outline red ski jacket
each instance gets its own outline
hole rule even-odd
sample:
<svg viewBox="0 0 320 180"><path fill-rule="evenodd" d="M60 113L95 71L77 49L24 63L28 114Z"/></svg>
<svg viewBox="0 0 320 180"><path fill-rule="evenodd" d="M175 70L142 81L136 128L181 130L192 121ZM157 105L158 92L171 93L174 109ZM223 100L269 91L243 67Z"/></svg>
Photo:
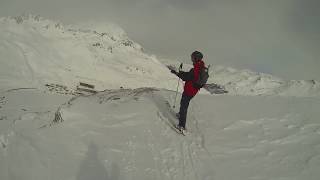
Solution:
<svg viewBox="0 0 320 180"><path fill-rule="evenodd" d="M188 72L179 71L178 76L184 81L185 81L184 87L184 91L183 93L189 96L195 96L198 92L200 89L201 88L194 87L194 83L200 78L200 71L205 65L203 61L201 60L200 60L194 64L194 68L193 68Z"/></svg>

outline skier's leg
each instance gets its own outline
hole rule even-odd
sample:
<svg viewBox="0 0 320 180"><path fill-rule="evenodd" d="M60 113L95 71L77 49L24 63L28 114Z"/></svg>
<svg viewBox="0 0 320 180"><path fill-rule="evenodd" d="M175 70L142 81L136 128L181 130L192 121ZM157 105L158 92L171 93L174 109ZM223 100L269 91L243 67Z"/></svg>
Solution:
<svg viewBox="0 0 320 180"><path fill-rule="evenodd" d="M192 98L192 96L187 96L189 95L182 94L182 97L180 102L179 121L179 126L185 128L186 122L187 114L189 103Z"/></svg>

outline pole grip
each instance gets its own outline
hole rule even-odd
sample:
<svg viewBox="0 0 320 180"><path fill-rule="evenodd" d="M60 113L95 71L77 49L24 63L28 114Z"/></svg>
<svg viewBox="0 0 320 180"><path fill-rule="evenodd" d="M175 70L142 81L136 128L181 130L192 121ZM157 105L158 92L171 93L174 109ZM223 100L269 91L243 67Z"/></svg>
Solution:
<svg viewBox="0 0 320 180"><path fill-rule="evenodd" d="M179 67L179 71L182 70L183 64L182 62Z"/></svg>

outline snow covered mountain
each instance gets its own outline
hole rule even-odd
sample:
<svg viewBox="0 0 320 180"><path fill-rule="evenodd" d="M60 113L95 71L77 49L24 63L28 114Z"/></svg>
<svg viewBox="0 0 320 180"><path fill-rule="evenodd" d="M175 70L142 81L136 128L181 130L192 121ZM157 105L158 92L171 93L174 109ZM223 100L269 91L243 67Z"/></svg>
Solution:
<svg viewBox="0 0 320 180"><path fill-rule="evenodd" d="M177 78L169 73L162 60L158 60L155 56L149 55L143 52L143 48L138 44L132 41L122 29L113 24L89 23L65 26L58 22L44 19L39 16L28 15L11 18L0 18L0 52L1 56L0 87L5 89L16 88L36 88L43 89L46 84L57 84L66 86L72 90L81 82L93 84L97 90L124 88L153 87L163 88L175 91ZM253 72L246 70L235 70L235 69L212 65L209 83L215 83L225 88L230 94L237 95L274 95L308 97L320 96L320 83L314 80L306 81L286 81L271 75ZM166 62L177 66L180 62L175 62L171 60ZM186 71L191 66L186 66ZM203 89L201 93L206 93Z"/></svg>
<svg viewBox="0 0 320 180"><path fill-rule="evenodd" d="M320 82L313 80L293 80L287 81L268 74L253 72L249 70L238 70L231 68L227 68L219 66L215 66L211 72L212 77L211 81L224 86L228 90L230 94L243 95L276 95L285 96L308 97L320 97Z"/></svg>
<svg viewBox="0 0 320 180"><path fill-rule="evenodd" d="M1 59L0 84L12 87L28 87L43 88L45 84L60 84L73 89L80 81L96 85L97 90L111 89L116 88L159 87L170 89L177 82L172 74L168 73L168 69L153 56L145 54L141 46L129 39L122 29L112 24L105 25L105 24L64 26L59 23L49 20L45 20L38 16L21 16L13 18L2 18L0 21L0 49Z"/></svg>

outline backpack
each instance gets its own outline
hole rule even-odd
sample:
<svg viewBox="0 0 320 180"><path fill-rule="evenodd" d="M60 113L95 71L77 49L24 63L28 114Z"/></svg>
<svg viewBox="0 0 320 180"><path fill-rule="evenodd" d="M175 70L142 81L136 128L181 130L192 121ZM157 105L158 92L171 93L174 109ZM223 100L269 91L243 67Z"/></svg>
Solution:
<svg viewBox="0 0 320 180"><path fill-rule="evenodd" d="M204 67L200 69L199 75L199 79L195 82L194 82L193 86L196 88L201 88L207 83L209 76L209 71L210 65L207 67L204 66Z"/></svg>

